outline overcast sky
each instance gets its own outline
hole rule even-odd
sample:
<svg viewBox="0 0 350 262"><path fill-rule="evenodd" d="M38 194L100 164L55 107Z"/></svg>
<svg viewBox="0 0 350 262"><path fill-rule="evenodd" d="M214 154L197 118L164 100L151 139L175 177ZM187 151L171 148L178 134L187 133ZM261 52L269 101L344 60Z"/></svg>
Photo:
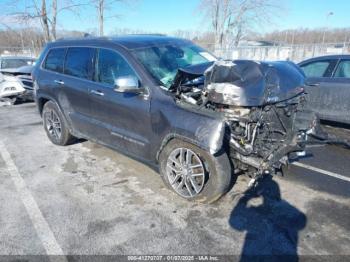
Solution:
<svg viewBox="0 0 350 262"><path fill-rule="evenodd" d="M107 17L117 14L121 17L117 19L109 19L106 23L105 28L105 32L110 33L116 28L123 28L138 29L150 32L171 32L177 30L209 30L209 25L198 8L200 0L139 0L134 3L130 0L131 4L125 5L117 4L110 8ZM304 27L314 28L327 26L332 28L337 27L350 27L350 0L281 0L285 10L276 15L273 24L267 25L255 29L264 32L280 29L290 29ZM59 29L86 31L87 30L97 28L96 12L92 6L85 6L80 12L80 18L75 16L69 12L62 13L59 19ZM10 12L19 12L24 10L13 10L8 7L0 9L0 14L4 15ZM334 14L327 19L326 19L328 12L333 12ZM33 0L18 0L29 3ZM4 4L7 0L0 0Z"/></svg>

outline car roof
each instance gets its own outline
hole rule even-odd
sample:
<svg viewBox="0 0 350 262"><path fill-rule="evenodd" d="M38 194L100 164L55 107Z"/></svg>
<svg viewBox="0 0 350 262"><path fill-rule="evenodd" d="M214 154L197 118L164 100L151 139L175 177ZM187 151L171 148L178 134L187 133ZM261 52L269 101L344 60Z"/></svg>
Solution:
<svg viewBox="0 0 350 262"><path fill-rule="evenodd" d="M329 60L333 59L331 60L346 59L350 59L350 54L344 54L340 55L328 55L315 57L308 59L305 60L299 63L299 64L303 64L307 62L322 60Z"/></svg>
<svg viewBox="0 0 350 262"><path fill-rule="evenodd" d="M162 35L156 34L151 35L143 34L141 35L131 35L108 37L94 37L74 38L70 38L60 39L56 41L49 44L50 45L58 47L59 46L76 45L93 44L114 43L127 49L134 49L171 44L188 44L192 43L191 41L184 39Z"/></svg>

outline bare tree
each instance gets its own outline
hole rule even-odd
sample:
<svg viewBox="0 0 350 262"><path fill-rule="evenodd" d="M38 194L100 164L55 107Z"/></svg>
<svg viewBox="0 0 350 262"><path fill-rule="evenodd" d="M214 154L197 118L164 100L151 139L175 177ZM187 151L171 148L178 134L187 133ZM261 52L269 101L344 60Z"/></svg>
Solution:
<svg viewBox="0 0 350 262"><path fill-rule="evenodd" d="M51 30L52 37L55 41L57 37L56 31L57 19L57 0L52 0L52 13Z"/></svg>
<svg viewBox="0 0 350 262"><path fill-rule="evenodd" d="M210 19L212 28L215 36L215 49L223 48L224 44L228 44L232 43L237 46L239 42L249 28L270 20L273 10L279 8L279 4L276 4L276 0L201 0L200 8L205 11L205 15ZM230 41L229 36L233 41Z"/></svg>
<svg viewBox="0 0 350 262"><path fill-rule="evenodd" d="M48 14L47 13L46 0L42 0L41 8L41 12L38 17L42 20L41 21L43 28L45 39L48 41L52 40L51 39L50 35L49 22Z"/></svg>
<svg viewBox="0 0 350 262"><path fill-rule="evenodd" d="M24 11L7 14L11 16L15 17L18 22L27 24L33 21L39 21L44 35L45 42L56 40L57 36L57 25L58 15L62 12L69 11L77 15L76 9L83 5L85 5L75 0L66 0L62 1L54 0L28 0L23 8L23 2L19 1L10 2L14 7L19 10L24 9ZM51 12L47 11L51 9Z"/></svg>
<svg viewBox="0 0 350 262"><path fill-rule="evenodd" d="M103 36L104 34L104 24L106 20L112 18L116 18L120 16L117 14L113 14L109 16L106 16L107 10L112 9L112 7L118 4L119 3L124 3L127 1L125 0L91 0L91 3L94 5L97 12L98 20L98 32L99 36Z"/></svg>

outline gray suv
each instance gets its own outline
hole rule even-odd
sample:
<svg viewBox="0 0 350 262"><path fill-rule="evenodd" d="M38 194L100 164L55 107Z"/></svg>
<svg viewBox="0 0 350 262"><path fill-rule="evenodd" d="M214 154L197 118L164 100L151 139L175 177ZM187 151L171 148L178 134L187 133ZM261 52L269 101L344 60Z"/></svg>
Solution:
<svg viewBox="0 0 350 262"><path fill-rule="evenodd" d="M289 62L279 62L267 63L241 60L233 61L218 60L215 56L187 40L157 35L133 35L114 38L92 38L61 40L48 44L42 53L33 72L35 99L49 139L56 145L68 145L76 138L84 138L120 151L157 169L168 187L184 198L201 202L213 202L229 190L237 173L249 174L255 180L265 174L274 174L288 159L289 153L303 151L307 131L313 129L309 117L299 117L304 101L304 76L298 67Z"/></svg>

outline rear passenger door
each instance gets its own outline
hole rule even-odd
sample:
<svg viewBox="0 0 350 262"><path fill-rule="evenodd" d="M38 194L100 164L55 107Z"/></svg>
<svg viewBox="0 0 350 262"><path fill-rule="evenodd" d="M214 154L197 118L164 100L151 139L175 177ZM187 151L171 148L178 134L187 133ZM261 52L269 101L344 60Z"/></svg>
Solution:
<svg viewBox="0 0 350 262"><path fill-rule="evenodd" d="M91 113L89 99L90 99L88 90L92 82L93 72L93 66L96 49L88 47L72 47L67 49L65 59L63 75L59 75L55 81L56 85L60 86L58 96L60 104L68 115L71 121L71 124L75 130L84 135L91 136L94 126L91 121L90 114Z"/></svg>
<svg viewBox="0 0 350 262"><path fill-rule="evenodd" d="M133 76L142 82L131 65L121 54L114 50L102 48L98 50L95 69L95 83L90 87L91 107L91 115L96 125L96 129L95 133L98 139L104 143L122 150L135 156L148 159L149 154L149 139L151 127L150 118L150 100L147 94L123 93L115 91L115 81L118 77Z"/></svg>
<svg viewBox="0 0 350 262"><path fill-rule="evenodd" d="M319 115L321 119L325 119L333 109L334 105L330 101L333 94L332 90L334 85L332 75L338 61L337 59L325 59L323 60L317 60L304 64L300 66L304 72L307 78L306 81L307 85L306 90L308 94L308 107Z"/></svg>

